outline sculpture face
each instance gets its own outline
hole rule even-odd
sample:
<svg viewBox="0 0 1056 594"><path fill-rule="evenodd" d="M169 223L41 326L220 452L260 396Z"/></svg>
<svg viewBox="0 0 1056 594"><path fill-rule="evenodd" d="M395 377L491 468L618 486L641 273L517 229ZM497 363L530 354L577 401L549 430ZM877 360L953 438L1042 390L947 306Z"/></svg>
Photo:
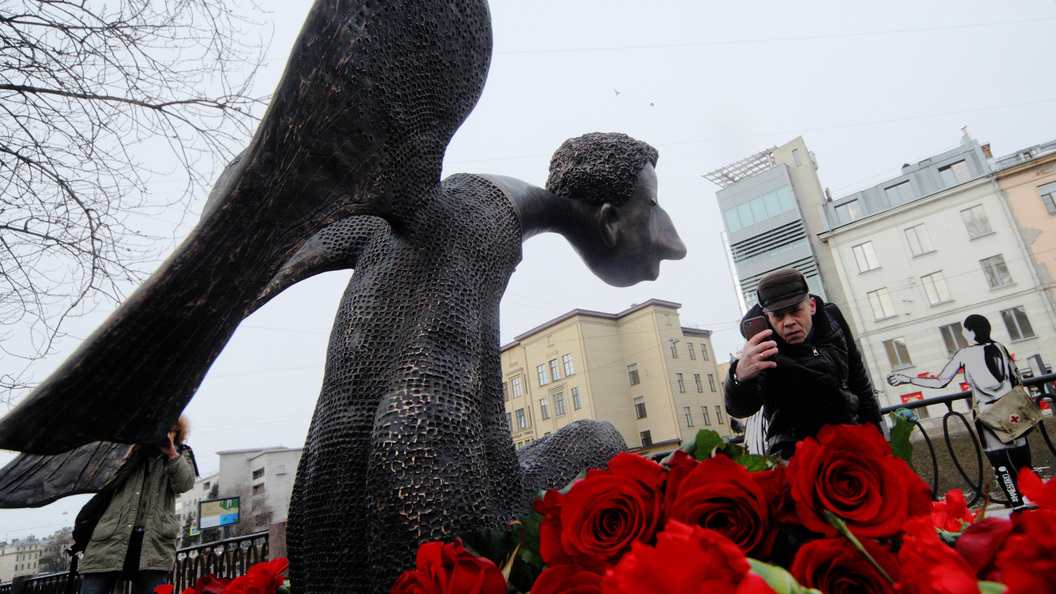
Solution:
<svg viewBox="0 0 1056 594"><path fill-rule="evenodd" d="M629 286L645 280L655 280L659 274L660 262L665 259L678 260L686 256L686 248L667 213L657 202L657 174L652 164L646 164L639 175L638 182L630 197L618 205L606 202L599 211L599 222L605 246L584 255L587 264L594 273L607 283L616 286Z"/></svg>

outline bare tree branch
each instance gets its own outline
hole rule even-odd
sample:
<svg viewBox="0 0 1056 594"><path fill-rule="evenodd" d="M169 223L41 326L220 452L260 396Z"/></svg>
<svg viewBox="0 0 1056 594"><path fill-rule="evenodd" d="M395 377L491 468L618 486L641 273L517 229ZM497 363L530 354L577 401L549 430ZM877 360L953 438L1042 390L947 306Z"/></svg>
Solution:
<svg viewBox="0 0 1056 594"><path fill-rule="evenodd" d="M184 217L193 197L204 197L214 174L243 146L254 126L253 110L264 103L249 94L262 54L262 42L244 33L258 9L252 0L11 0L0 5L0 400L10 400L32 384L29 364L51 352L69 319L89 312L98 305L123 299L123 289L143 278L144 268L171 245L147 224L152 216L175 211ZM157 189L157 179L171 180L175 173L178 185Z"/></svg>

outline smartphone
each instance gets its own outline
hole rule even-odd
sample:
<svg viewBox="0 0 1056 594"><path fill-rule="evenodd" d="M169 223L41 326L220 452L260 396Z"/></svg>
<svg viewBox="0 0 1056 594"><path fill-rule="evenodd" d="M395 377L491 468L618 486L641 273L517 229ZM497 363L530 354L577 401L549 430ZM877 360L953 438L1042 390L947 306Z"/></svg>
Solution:
<svg viewBox="0 0 1056 594"><path fill-rule="evenodd" d="M742 334L745 336L746 340L750 340L754 335L769 328L765 317L760 316L745 320L742 324Z"/></svg>

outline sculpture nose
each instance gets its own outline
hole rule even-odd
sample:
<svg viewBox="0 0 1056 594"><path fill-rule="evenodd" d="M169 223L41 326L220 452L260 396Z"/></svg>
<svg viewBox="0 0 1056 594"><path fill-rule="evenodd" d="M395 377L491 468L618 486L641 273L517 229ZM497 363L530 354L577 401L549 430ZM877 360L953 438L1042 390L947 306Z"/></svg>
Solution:
<svg viewBox="0 0 1056 594"><path fill-rule="evenodd" d="M687 248L678 235L672 227L672 233L664 240L662 248L662 255L663 259L678 260L683 259L687 253Z"/></svg>

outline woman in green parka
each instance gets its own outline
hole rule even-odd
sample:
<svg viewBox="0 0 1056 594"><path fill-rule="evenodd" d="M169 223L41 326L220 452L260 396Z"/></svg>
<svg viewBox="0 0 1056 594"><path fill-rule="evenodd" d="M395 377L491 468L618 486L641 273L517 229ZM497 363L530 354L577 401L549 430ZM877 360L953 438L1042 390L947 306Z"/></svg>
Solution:
<svg viewBox="0 0 1056 594"><path fill-rule="evenodd" d="M133 582L133 594L152 594L156 586L166 584L175 561L177 536L180 528L175 511L175 496L192 488L196 474L192 451L184 444L189 428L186 418L181 416L168 435L169 443L164 447L138 445L133 455L139 458L114 492L112 499L95 528L80 565L83 581L81 594L109 594L117 580L123 576Z"/></svg>

